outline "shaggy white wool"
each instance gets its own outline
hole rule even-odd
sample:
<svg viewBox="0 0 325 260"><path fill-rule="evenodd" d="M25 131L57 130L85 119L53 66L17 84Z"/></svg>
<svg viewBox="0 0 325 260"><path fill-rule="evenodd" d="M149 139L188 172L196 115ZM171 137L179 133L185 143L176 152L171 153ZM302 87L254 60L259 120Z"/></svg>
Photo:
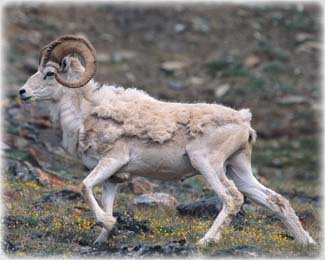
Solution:
<svg viewBox="0 0 325 260"><path fill-rule="evenodd" d="M98 102L97 106L92 110L91 114L96 117L103 119L109 119L113 120L120 125L123 131L119 131L119 135L134 136L144 139L149 139L159 143L163 143L171 139L176 130L180 127L184 127L190 136L194 136L204 133L206 126L220 126L231 123L239 124L245 121L249 122L251 118L251 114L248 109L237 111L224 106L213 104L192 104L170 103L159 101L151 97L143 91L135 89L125 89L121 87L103 86L97 90Z"/></svg>

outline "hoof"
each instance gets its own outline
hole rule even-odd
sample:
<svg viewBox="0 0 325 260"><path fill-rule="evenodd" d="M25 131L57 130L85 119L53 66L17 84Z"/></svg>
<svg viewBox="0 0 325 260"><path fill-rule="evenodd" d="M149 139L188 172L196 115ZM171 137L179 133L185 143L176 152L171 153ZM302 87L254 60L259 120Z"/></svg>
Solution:
<svg viewBox="0 0 325 260"><path fill-rule="evenodd" d="M206 240L203 238L199 240L196 244L196 245L201 247L207 245Z"/></svg>
<svg viewBox="0 0 325 260"><path fill-rule="evenodd" d="M203 238L199 240L196 244L196 245L201 247L203 246L212 245L210 244L215 244L220 240L217 238Z"/></svg>
<svg viewBox="0 0 325 260"><path fill-rule="evenodd" d="M308 241L304 241L303 244L306 245L316 245L317 244L314 240L310 235L308 235L307 240Z"/></svg>
<svg viewBox="0 0 325 260"><path fill-rule="evenodd" d="M100 247L108 242L108 237L109 231L108 231L104 228L102 228L100 235L99 235L93 244L93 246L97 248L98 247Z"/></svg>
<svg viewBox="0 0 325 260"><path fill-rule="evenodd" d="M102 248L108 244L108 241L106 240L99 240L97 238L93 244L93 247L96 248Z"/></svg>
<svg viewBox="0 0 325 260"><path fill-rule="evenodd" d="M304 234L304 236L296 237L296 241L300 244L306 246L311 245L315 245L317 244L314 240L309 234L309 233L305 231Z"/></svg>
<svg viewBox="0 0 325 260"><path fill-rule="evenodd" d="M99 223L103 225L103 226L107 231L111 231L114 226L116 222L116 218L110 215L105 215L103 216L102 216L98 218L97 218Z"/></svg>

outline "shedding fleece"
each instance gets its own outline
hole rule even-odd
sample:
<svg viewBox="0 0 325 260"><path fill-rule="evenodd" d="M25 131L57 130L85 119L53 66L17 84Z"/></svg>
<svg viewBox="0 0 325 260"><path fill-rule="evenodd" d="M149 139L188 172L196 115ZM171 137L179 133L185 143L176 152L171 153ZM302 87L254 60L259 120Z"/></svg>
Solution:
<svg viewBox="0 0 325 260"><path fill-rule="evenodd" d="M250 125L250 123L252 119L252 115L249 109L242 109L238 111L240 114L243 120L249 128L250 137L249 138L252 143L254 143L256 140L257 136L256 132Z"/></svg>
<svg viewBox="0 0 325 260"><path fill-rule="evenodd" d="M251 114L248 109L238 111L221 105L211 104L196 104L168 103L156 100L148 95L144 92L136 89L125 89L120 87L104 86L97 90L97 94L101 101L91 112L92 116L102 119L108 119L112 120L119 125L123 130L118 133L119 136L136 136L142 139L152 140L153 142L163 143L171 139L179 127L185 129L189 136L194 137L207 131L210 127L219 127L228 124L236 124L249 123L251 118Z"/></svg>

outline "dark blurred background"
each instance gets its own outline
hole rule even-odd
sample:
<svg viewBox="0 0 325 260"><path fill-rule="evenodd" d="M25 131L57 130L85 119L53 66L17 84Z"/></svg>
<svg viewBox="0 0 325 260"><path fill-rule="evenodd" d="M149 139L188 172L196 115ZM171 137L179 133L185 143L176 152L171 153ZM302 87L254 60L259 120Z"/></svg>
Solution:
<svg viewBox="0 0 325 260"><path fill-rule="evenodd" d="M136 87L145 90L155 97L165 100L188 102L204 101L221 103L235 108L250 107L254 116L253 124L260 137L270 138L281 136L294 137L303 134L317 133L320 107L320 15L320 7L316 5L278 5L263 6L209 5L188 5L174 4L169 6L123 5L85 4L65 5L29 4L25 5L7 6L4 11L6 50L5 88L10 90L9 95L15 95L18 88L29 76L37 70L39 51L41 47L62 34L72 33L85 35L94 45L98 52L99 65L95 79L102 83L121 85L125 87Z"/></svg>

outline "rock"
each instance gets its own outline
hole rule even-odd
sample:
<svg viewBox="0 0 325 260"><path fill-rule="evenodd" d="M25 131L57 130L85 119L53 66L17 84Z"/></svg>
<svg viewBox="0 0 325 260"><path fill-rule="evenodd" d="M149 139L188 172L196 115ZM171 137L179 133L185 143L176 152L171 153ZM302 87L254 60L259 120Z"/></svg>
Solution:
<svg viewBox="0 0 325 260"><path fill-rule="evenodd" d="M196 201L192 203L186 205L182 204L177 206L177 210L180 215L184 215L191 216L199 218L203 218L214 219L219 213L222 208L222 204L220 200L215 196L209 198Z"/></svg>
<svg viewBox="0 0 325 260"><path fill-rule="evenodd" d="M9 150L10 148L10 146L9 146L5 143L1 141L1 146L0 151L2 154L4 150Z"/></svg>
<svg viewBox="0 0 325 260"><path fill-rule="evenodd" d="M26 139L22 138L18 136L14 138L13 143L18 150L23 150L27 147L29 146L29 141Z"/></svg>
<svg viewBox="0 0 325 260"><path fill-rule="evenodd" d="M88 211L90 210L82 207L73 207L72 210L73 215L77 217L81 217L85 214L83 213L88 210Z"/></svg>
<svg viewBox="0 0 325 260"><path fill-rule="evenodd" d="M167 74L176 74L174 73L178 72L183 69L187 66L187 63L180 61L167 61L162 63L160 69Z"/></svg>
<svg viewBox="0 0 325 260"><path fill-rule="evenodd" d="M130 72L126 72L125 75L125 76L127 79L129 81L133 83L137 82L136 81L135 75L134 74Z"/></svg>
<svg viewBox="0 0 325 260"><path fill-rule="evenodd" d="M112 62L114 63L118 63L128 61L133 59L137 56L136 52L129 50L119 50L121 51L116 51L112 53L111 58Z"/></svg>
<svg viewBox="0 0 325 260"><path fill-rule="evenodd" d="M24 225L35 226L38 224L38 220L34 218L29 216L17 215L8 215L10 216L6 216L1 219L1 224L6 225L9 229L13 228L17 228Z"/></svg>
<svg viewBox="0 0 325 260"><path fill-rule="evenodd" d="M175 257L180 256L184 257L193 255L197 251L192 245L188 243L184 240L179 241L173 241L172 243L164 244L141 244L134 246L123 246L116 255L116 252L114 255L124 256L141 257L141 258L146 257Z"/></svg>
<svg viewBox="0 0 325 260"><path fill-rule="evenodd" d="M11 241L7 239L2 239L2 249L3 249L5 253L6 252L10 254L15 253L19 248L19 246L15 244Z"/></svg>
<svg viewBox="0 0 325 260"><path fill-rule="evenodd" d="M242 207L242 210L245 212L250 212L250 214L254 214L260 210L262 208L255 203L247 203L245 202Z"/></svg>
<svg viewBox="0 0 325 260"><path fill-rule="evenodd" d="M168 206L172 207L176 206L178 202L177 201L174 197L166 193L154 193L150 194L144 194L139 196L133 200L133 205L150 206L157 206L161 205L164 206Z"/></svg>
<svg viewBox="0 0 325 260"><path fill-rule="evenodd" d="M36 173L38 174L38 178L41 183L45 185L51 185L55 186L62 187L66 186L65 181L60 178L59 177L44 171L43 170L39 168L35 168Z"/></svg>
<svg viewBox="0 0 325 260"><path fill-rule="evenodd" d="M168 81L167 86L169 88L175 90L181 90L186 88L186 84L184 82L180 81L176 81L172 80L174 81Z"/></svg>
<svg viewBox="0 0 325 260"><path fill-rule="evenodd" d="M100 63L106 63L110 61L111 59L109 54L105 52L97 52L96 57L97 57L97 61Z"/></svg>
<svg viewBox="0 0 325 260"><path fill-rule="evenodd" d="M234 257L243 257L252 258L264 256L267 256L267 252L261 249L251 245L239 245L232 248L218 250L211 254L212 257L216 256L221 257L225 257L229 256Z"/></svg>
<svg viewBox="0 0 325 260"><path fill-rule="evenodd" d="M80 254L83 255L88 255L92 254L94 250L93 249L92 247L88 246L82 246L80 250Z"/></svg>
<svg viewBox="0 0 325 260"><path fill-rule="evenodd" d="M143 177L134 177L129 184L130 189L131 189L134 194L142 194L149 193L153 192L153 189L158 186L158 185L151 182L145 178Z"/></svg>
<svg viewBox="0 0 325 260"><path fill-rule="evenodd" d="M82 201L84 200L80 193L74 191L68 190L62 190L62 191L51 193L43 197L43 199L38 203L45 203L49 202L53 203L64 202L68 200L75 201Z"/></svg>
<svg viewBox="0 0 325 260"><path fill-rule="evenodd" d="M102 40L110 42L113 42L115 37L111 34L107 33L101 33L99 36Z"/></svg>
<svg viewBox="0 0 325 260"><path fill-rule="evenodd" d="M260 58L258 56L254 55L251 55L247 57L244 62L245 66L250 68L253 67L254 67L260 63Z"/></svg>
<svg viewBox="0 0 325 260"><path fill-rule="evenodd" d="M314 41L308 41L302 44L296 49L296 53L306 52L321 51L322 47L322 43Z"/></svg>
<svg viewBox="0 0 325 260"><path fill-rule="evenodd" d="M192 23L194 31L200 32L202 33L206 33L210 32L211 28L209 21L206 18L202 17L195 17L192 21Z"/></svg>
<svg viewBox="0 0 325 260"><path fill-rule="evenodd" d="M258 52L259 56L261 55L273 60L273 59L283 61L288 61L290 58L290 52L287 51L281 48L277 48L273 46L270 42L264 39L257 42L257 47L256 51Z"/></svg>
<svg viewBox="0 0 325 260"><path fill-rule="evenodd" d="M244 211L240 210L235 216L236 217L233 217L230 225L236 230L240 230L240 231L244 229L245 225L245 219L246 213L245 215Z"/></svg>
<svg viewBox="0 0 325 260"><path fill-rule="evenodd" d="M8 226L6 227L13 225L22 225L24 223L20 217L21 216L16 216L11 215L7 216L4 216L1 220L1 224Z"/></svg>
<svg viewBox="0 0 325 260"><path fill-rule="evenodd" d="M313 35L309 33L305 33L303 32L301 33L297 33L295 36L296 41L300 43L303 42L307 41L305 40L309 40L313 39Z"/></svg>
<svg viewBox="0 0 325 260"><path fill-rule="evenodd" d="M222 208L222 204L220 200L219 200L217 196L216 196L205 199L199 200L189 204L184 205L184 204L177 206L177 210L180 215L186 216L190 216L199 218L204 219L215 219L221 210ZM244 224L245 212L241 211L236 214L236 215L232 220L231 224L235 229L240 230L243 228Z"/></svg>
<svg viewBox="0 0 325 260"><path fill-rule="evenodd" d="M4 169L10 179L19 180L23 182L34 182L38 185L42 185L42 184L39 179L39 177L37 173L35 168L27 162L23 162L19 160L14 159L6 158L6 161Z"/></svg>
<svg viewBox="0 0 325 260"><path fill-rule="evenodd" d="M190 77L187 82L192 85L197 86L201 85L205 82L204 78L196 77Z"/></svg>
<svg viewBox="0 0 325 260"><path fill-rule="evenodd" d="M308 100L303 96L289 95L291 96L286 96L276 100L277 103L283 105L288 105L299 104L308 103Z"/></svg>
<svg viewBox="0 0 325 260"><path fill-rule="evenodd" d="M148 221L139 221L134 219L134 214L132 210L129 210L122 213L120 212L113 212L113 216L117 218L117 220L116 229L124 232L127 231L131 231L137 234L139 234L143 232L146 233L151 232Z"/></svg>
<svg viewBox="0 0 325 260"><path fill-rule="evenodd" d="M230 87L230 85L228 84L224 84L222 85L217 87L214 92L216 97L219 98L223 96L229 91Z"/></svg>
<svg viewBox="0 0 325 260"><path fill-rule="evenodd" d="M179 24L175 24L174 29L174 30L176 33L180 33L184 32L187 28L188 27L184 24L177 23Z"/></svg>
<svg viewBox="0 0 325 260"><path fill-rule="evenodd" d="M27 40L31 43L38 47L41 43L42 38L42 34L38 31L32 30L25 36L27 36Z"/></svg>

